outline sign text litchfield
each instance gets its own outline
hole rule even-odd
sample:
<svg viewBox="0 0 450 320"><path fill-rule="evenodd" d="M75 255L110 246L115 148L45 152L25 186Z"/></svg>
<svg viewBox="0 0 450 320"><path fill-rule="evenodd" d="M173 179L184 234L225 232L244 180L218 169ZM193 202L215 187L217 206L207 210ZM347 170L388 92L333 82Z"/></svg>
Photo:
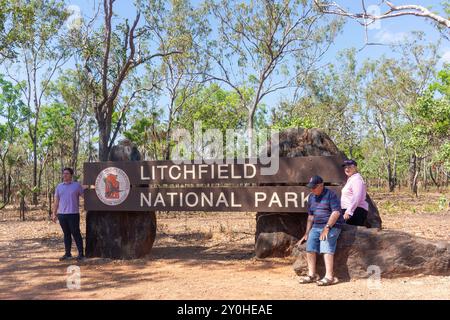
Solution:
<svg viewBox="0 0 450 320"><path fill-rule="evenodd" d="M170 161L136 161L84 163L84 184L93 185L93 189L85 190L85 209L89 211L227 211L272 212L306 212L307 197L310 191L305 185L312 174L320 173L327 183L336 184L333 188L338 194L341 188L336 186L344 180L341 168L337 164L341 162L334 156L320 156L314 157L280 158L278 172L273 175L262 175L261 170L265 165L237 160L233 163L211 163L175 164Z"/></svg>

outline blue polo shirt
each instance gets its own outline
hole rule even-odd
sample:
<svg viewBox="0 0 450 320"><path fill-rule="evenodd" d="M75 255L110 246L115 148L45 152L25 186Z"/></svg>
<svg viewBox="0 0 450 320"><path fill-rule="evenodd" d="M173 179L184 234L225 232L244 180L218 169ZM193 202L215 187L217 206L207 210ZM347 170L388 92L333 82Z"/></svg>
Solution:
<svg viewBox="0 0 450 320"><path fill-rule="evenodd" d="M313 227L322 228L326 225L332 212L337 211L341 214L340 215L334 227L341 228L345 221L342 216L341 211L340 202L336 194L331 190L325 187L322 193L318 196L311 193L308 198L308 214L314 215Z"/></svg>

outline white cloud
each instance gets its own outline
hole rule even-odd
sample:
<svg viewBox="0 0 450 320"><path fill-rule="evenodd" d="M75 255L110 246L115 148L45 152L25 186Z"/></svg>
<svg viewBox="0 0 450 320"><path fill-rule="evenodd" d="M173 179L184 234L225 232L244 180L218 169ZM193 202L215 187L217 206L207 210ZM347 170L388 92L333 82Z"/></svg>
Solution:
<svg viewBox="0 0 450 320"><path fill-rule="evenodd" d="M67 9L71 15L77 14L75 15L81 15L81 10L79 6L77 5L69 5L67 8Z"/></svg>
<svg viewBox="0 0 450 320"><path fill-rule="evenodd" d="M70 5L67 7L67 11L68 11L70 15L67 20L66 23L67 27L69 30L81 28L82 19L81 8L77 5Z"/></svg>
<svg viewBox="0 0 450 320"><path fill-rule="evenodd" d="M376 33L375 37L378 42L386 44L398 44L404 42L408 39L409 35L407 32L391 32L384 29Z"/></svg>
<svg viewBox="0 0 450 320"><path fill-rule="evenodd" d="M443 54L440 60L441 60L441 63L445 63L450 64L450 48L447 48L447 49Z"/></svg>

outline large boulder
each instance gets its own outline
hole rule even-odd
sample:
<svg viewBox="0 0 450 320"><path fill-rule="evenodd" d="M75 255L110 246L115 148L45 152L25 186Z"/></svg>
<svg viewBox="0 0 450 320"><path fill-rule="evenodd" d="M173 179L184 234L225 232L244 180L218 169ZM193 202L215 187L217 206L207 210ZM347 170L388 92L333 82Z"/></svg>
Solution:
<svg viewBox="0 0 450 320"><path fill-rule="evenodd" d="M156 236L156 216L154 211L144 212L122 212L88 211L86 218L86 255L89 257L99 257L117 259L131 259L140 258L150 253ZM136 146L127 140L122 140L117 145L112 148L109 159L111 161L139 161L141 156Z"/></svg>
<svg viewBox="0 0 450 320"><path fill-rule="evenodd" d="M306 214L302 213L274 213L258 212L256 216L255 253L258 258L273 257L282 257L290 255L295 245L304 233L306 226ZM293 128L280 132L279 138L279 157L325 156L340 155L344 160L345 155L339 150L331 139L321 129L313 129ZM367 223L367 227L381 229L382 223L377 207L368 195L369 209Z"/></svg>
<svg viewBox="0 0 450 320"><path fill-rule="evenodd" d="M279 153L280 157L290 157L313 156L322 156L341 155L345 157L343 153L339 150L332 140L328 136L326 133L319 129L290 128L282 131L279 135Z"/></svg>
<svg viewBox="0 0 450 320"><path fill-rule="evenodd" d="M368 211L366 222L366 227L369 228L373 228L380 229L381 231L382 226L382 222L378 209L376 205L373 201L368 193L367 193L366 197L366 201L367 201L369 206Z"/></svg>
<svg viewBox="0 0 450 320"><path fill-rule="evenodd" d="M112 147L110 152L109 159L111 161L140 161L141 159L141 155L136 145L126 139L119 141L118 144Z"/></svg>
<svg viewBox="0 0 450 320"><path fill-rule="evenodd" d="M302 213L293 214L291 213L263 213L259 212L256 216L255 252L257 257L261 258L270 257L284 257L290 255L293 247L304 233L306 228L307 215Z"/></svg>
<svg viewBox="0 0 450 320"><path fill-rule="evenodd" d="M380 277L389 278L421 274L432 275L450 275L450 243L444 241L438 242L416 237L407 233L393 230L382 230L346 225L338 238L334 266L335 275L339 278L345 280L359 278L366 278L378 272ZM298 276L307 274L306 254L305 250L306 244L295 246L293 253L297 258L293 267ZM322 277L325 273L323 258L319 257L317 261L317 271Z"/></svg>

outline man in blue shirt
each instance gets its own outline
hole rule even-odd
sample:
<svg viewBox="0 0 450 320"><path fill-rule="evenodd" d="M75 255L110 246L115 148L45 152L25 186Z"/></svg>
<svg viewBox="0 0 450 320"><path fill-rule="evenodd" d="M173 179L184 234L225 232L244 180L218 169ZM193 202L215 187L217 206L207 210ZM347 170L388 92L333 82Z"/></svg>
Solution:
<svg viewBox="0 0 450 320"><path fill-rule="evenodd" d="M334 253L335 253L337 239L341 231L341 226L346 223L341 214L340 202L336 194L331 190L324 186L323 179L319 176L313 176L310 180L307 186L311 189L311 193L308 198L308 217L306 230L305 234L300 241L300 243L307 241L306 248L307 253L308 275L300 279L300 283L310 283L316 281L318 285L323 286L334 284L339 281L333 274ZM324 256L326 271L325 277L319 281L319 276L316 272L316 258L318 253L322 253Z"/></svg>
<svg viewBox="0 0 450 320"><path fill-rule="evenodd" d="M56 187L52 219L55 223L57 218L58 219L64 235L65 254L60 259L60 261L66 260L72 257L71 253L72 235L74 239L79 253L77 259L79 261L84 260L83 245L83 241L80 230L79 198L79 197L83 195L84 188L77 182L72 180L73 172L73 168L63 168L63 182Z"/></svg>

